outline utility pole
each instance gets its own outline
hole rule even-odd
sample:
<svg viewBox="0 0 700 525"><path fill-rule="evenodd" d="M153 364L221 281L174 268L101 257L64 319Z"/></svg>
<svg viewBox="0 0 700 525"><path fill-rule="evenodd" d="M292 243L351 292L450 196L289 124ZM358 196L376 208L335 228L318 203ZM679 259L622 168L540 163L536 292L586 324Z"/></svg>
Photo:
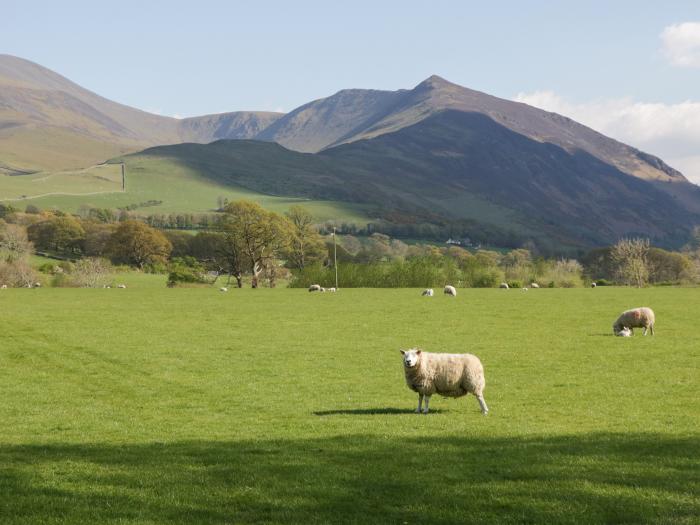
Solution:
<svg viewBox="0 0 700 525"><path fill-rule="evenodd" d="M125 164L123 163L121 163L121 167L122 183L122 192L125 192L126 190L125 170Z"/></svg>
<svg viewBox="0 0 700 525"><path fill-rule="evenodd" d="M334 249L334 257L335 279L335 285L336 291L338 288L338 278L337 257L337 248L336 233L336 229L337 228L333 227Z"/></svg>

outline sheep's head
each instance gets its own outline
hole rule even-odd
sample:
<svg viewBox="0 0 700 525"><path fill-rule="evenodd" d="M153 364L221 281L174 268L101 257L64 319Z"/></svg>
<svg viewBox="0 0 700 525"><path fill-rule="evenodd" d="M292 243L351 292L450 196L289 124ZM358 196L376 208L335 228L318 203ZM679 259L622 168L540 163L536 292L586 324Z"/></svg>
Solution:
<svg viewBox="0 0 700 525"><path fill-rule="evenodd" d="M631 337L632 333L631 329L625 326L623 326L621 330L620 330L615 334L616 336L625 337Z"/></svg>
<svg viewBox="0 0 700 525"><path fill-rule="evenodd" d="M410 349L405 351L404 350L400 350L403 356L404 367L408 368L412 368L416 366L419 360L421 353L421 349Z"/></svg>

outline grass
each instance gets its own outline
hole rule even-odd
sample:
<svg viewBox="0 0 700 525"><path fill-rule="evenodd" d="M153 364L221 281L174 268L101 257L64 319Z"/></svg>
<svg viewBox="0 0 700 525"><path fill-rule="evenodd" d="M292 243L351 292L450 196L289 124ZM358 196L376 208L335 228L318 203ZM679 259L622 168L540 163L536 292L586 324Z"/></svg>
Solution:
<svg viewBox="0 0 700 525"><path fill-rule="evenodd" d="M303 290L234 290L225 295L213 289L167 289L154 281L132 282L127 290L3 289L3 344L0 348L0 421L0 522L6 524L377 523L696 523L700 512L700 389L697 372L700 344L693 327L700 302L698 289L494 290L460 290L458 298L421 298L416 290L342 290L336 294L310 294ZM483 418L474 397L432 400L430 416L414 415L416 396L405 387L398 348L417 345L432 351L471 352L481 357L487 373L486 399L492 412ZM621 309L644 304L652 306L658 317L656 337L612 338L610 325Z"/></svg>
<svg viewBox="0 0 700 525"><path fill-rule="evenodd" d="M121 192L121 169L119 165L111 164L101 165L83 170L18 176L0 175L0 199L22 209L30 203L44 209L55 208L75 213L82 205L103 208L116 208L153 200L164 201L160 205L137 209L136 213L142 214L211 212L216 208L219 197L225 197L232 201L242 199L250 199L273 211L284 212L294 204L304 205L319 221L336 220L364 225L369 221L365 207L328 200L270 196L233 185L218 182L202 176L196 169L152 156L125 157L127 165L127 192ZM28 197L12 201L24 195ZM52 192L56 194L43 195Z"/></svg>

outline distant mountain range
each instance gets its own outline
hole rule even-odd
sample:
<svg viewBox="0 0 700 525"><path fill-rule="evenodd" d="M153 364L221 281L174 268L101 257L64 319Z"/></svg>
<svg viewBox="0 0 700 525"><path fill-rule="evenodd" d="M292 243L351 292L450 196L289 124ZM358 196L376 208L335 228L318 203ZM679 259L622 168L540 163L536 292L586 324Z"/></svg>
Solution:
<svg viewBox="0 0 700 525"><path fill-rule="evenodd" d="M583 247L613 242L622 235L648 235L658 244L676 246L685 241L691 228L700 222L700 189L658 158L607 137L565 117L461 87L434 75L410 90L386 91L352 89L304 105L287 114L260 112L235 112L180 120L154 115L109 101L34 63L0 54L0 169L11 175L33 170L84 166L152 146L158 146L124 160L153 158L194 168L203 177L273 195L331 199L373 205L389 220L434 222L465 221L515 233L523 239Z"/></svg>

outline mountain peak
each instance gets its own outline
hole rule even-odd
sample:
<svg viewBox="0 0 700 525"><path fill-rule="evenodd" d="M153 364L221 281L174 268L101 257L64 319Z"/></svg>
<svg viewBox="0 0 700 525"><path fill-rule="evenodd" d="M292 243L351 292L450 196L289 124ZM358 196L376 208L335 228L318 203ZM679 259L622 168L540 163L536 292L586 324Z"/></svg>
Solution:
<svg viewBox="0 0 700 525"><path fill-rule="evenodd" d="M452 86L456 85L452 83L440 76L433 74L425 80L416 86L416 89L437 89Z"/></svg>

